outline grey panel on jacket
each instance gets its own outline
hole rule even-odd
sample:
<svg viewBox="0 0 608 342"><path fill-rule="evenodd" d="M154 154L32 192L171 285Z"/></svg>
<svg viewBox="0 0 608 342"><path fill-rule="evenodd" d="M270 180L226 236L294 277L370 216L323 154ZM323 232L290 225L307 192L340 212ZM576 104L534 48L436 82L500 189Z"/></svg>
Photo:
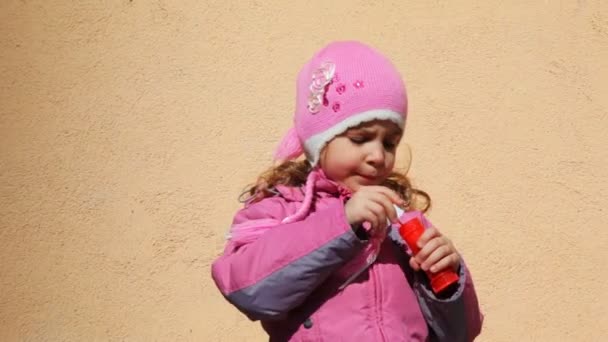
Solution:
<svg viewBox="0 0 608 342"><path fill-rule="evenodd" d="M422 279L419 275L415 286L415 290L422 311L430 328L429 335L430 341L448 341L452 342L467 341L467 328L465 303L463 293L465 288L466 276L465 266L461 263L458 287L455 293L446 299L438 298L430 289L428 280Z"/></svg>
<svg viewBox="0 0 608 342"><path fill-rule="evenodd" d="M301 304L312 291L320 284L338 267L348 260L364 246L364 242L360 241L352 230L348 230L310 253L301 257L269 275L255 284L227 295L228 300L252 319L281 319L287 312Z"/></svg>
<svg viewBox="0 0 608 342"><path fill-rule="evenodd" d="M406 276L412 275L411 280L412 286L417 296L422 312L429 327L429 340L439 342L448 341L453 342L466 341L467 337L466 324L465 305L463 295L466 280L466 274L465 265L461 263L459 278L458 289L450 297L445 299L439 298L430 289L429 282L425 275L421 272L416 272L411 269L407 260L409 256L402 260L402 266L406 272ZM400 249L405 254L405 249L407 245L396 229L389 230L389 237Z"/></svg>

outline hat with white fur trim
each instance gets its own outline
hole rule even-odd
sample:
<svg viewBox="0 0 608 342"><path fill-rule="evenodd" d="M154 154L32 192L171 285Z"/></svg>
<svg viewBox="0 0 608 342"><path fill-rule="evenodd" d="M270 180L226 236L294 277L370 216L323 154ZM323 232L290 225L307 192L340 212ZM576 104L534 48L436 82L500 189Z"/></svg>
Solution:
<svg viewBox="0 0 608 342"><path fill-rule="evenodd" d="M309 62L304 65L298 76L296 89L297 93L294 125L282 140L275 153L275 160L281 161L296 158L303 153L314 167L318 163L320 153L324 146L336 136L342 134L348 129L373 120L391 120L403 129L407 114L407 97L404 83L400 74L389 60L371 47L356 41L332 42L316 53Z"/></svg>

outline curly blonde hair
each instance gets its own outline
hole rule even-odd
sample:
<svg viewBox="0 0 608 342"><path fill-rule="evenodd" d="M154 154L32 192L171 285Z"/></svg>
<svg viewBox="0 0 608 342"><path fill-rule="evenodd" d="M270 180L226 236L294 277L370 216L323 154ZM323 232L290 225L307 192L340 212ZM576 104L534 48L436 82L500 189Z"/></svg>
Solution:
<svg viewBox="0 0 608 342"><path fill-rule="evenodd" d="M272 190L277 185L281 185L297 187L305 184L308 176L312 169L311 165L307 160L297 161L288 160L268 169L259 176L255 184L248 186L238 199L244 202L241 198L245 195L249 195L248 202L256 202L268 197L272 197L277 193ZM412 210L418 210L425 212L429 210L431 206L431 198L425 191L414 188L406 175L400 172L394 171L387 177L381 185L385 186L393 190L403 198L406 203L402 208L407 211Z"/></svg>

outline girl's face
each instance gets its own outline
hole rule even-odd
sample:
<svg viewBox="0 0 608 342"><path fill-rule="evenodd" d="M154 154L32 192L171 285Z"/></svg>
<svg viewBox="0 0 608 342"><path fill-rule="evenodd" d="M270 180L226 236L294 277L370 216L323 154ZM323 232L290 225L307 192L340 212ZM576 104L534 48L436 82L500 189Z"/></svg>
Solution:
<svg viewBox="0 0 608 342"><path fill-rule="evenodd" d="M326 145L321 154L320 165L328 177L355 192L362 186L371 185L380 185L392 171L394 166L396 149L402 136L402 131L394 122L386 120L377 120L368 123L364 123L337 136Z"/></svg>

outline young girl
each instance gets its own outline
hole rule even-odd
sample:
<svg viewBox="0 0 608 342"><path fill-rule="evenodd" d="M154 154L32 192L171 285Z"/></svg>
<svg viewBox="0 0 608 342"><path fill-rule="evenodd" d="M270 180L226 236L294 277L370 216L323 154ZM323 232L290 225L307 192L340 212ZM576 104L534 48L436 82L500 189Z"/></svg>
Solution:
<svg viewBox="0 0 608 342"><path fill-rule="evenodd" d="M470 341L480 334L482 319L470 274L452 243L429 223L422 214L430 205L430 198L425 192L412 188L406 176L393 172L396 149L402 137L407 113L407 101L404 83L396 68L383 56L372 48L357 42L334 42L322 49L303 67L298 76L294 126L279 145L276 155L277 166L264 173L249 191L250 197L245 206L235 216L224 253L212 266L212 276L224 297L252 320L260 320L271 341ZM420 252L413 257L397 230L399 222L404 222L414 217L421 219L427 229L419 241ZM451 269L459 274L459 283L438 295L432 292L425 272L438 272ZM294 160L304 152L305 161Z"/></svg>

